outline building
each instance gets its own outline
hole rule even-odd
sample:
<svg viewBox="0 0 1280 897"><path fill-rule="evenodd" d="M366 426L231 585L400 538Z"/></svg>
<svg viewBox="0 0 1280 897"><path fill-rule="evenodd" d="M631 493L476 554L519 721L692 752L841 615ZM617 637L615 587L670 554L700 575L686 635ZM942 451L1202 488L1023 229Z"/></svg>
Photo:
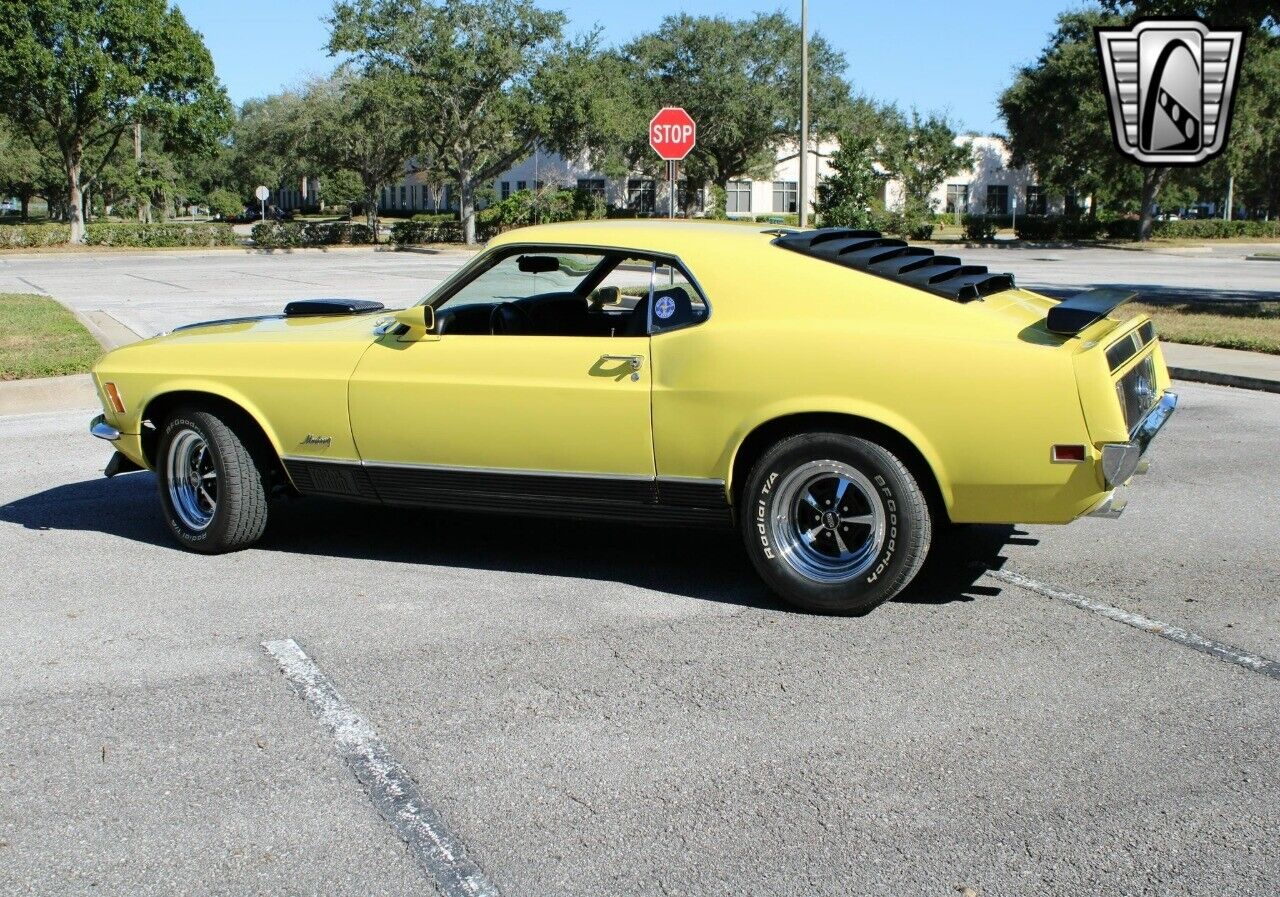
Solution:
<svg viewBox="0 0 1280 897"><path fill-rule="evenodd" d="M939 184L930 196L935 211L999 215L1020 214L1057 214L1063 210L1062 199L1051 200L1038 185L1030 167L1010 167L1010 152L1003 139L993 136L961 135L956 143L974 146L974 165ZM492 186L494 199L501 200L516 192L551 185L588 190L600 196L611 208L632 210L639 215L663 215L669 213L668 181L639 173L613 178L591 168L586 158L573 160L540 149L494 179ZM726 210L730 218L763 218L796 214L799 207L799 158L795 145L785 145L778 150L775 167L767 179L735 179L727 183ZM393 213L440 212L458 209L452 185L430 184L422 174L412 173L380 190L379 210ZM831 173L830 160L839 144L824 140L811 147L810 210L816 197L816 184ZM886 180L881 198L887 210L900 210L904 199L901 181ZM705 186L694 192L692 214L704 214L708 194ZM677 214L685 214L683 181L676 197Z"/></svg>

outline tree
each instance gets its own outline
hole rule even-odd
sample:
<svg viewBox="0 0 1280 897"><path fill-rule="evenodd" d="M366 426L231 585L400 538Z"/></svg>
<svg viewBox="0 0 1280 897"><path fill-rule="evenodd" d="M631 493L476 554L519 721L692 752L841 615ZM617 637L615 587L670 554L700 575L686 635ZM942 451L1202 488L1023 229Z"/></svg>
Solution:
<svg viewBox="0 0 1280 897"><path fill-rule="evenodd" d="M125 133L136 121L149 125L166 125L197 140L209 135L208 119L227 109L225 95L214 75L212 59L200 36L190 28L179 10L168 8L165 0L27 0L0 3L0 105L35 140L40 129L48 127L65 175L72 242L83 242L83 191L113 159ZM93 166L86 175L86 159Z"/></svg>
<svg viewBox="0 0 1280 897"><path fill-rule="evenodd" d="M730 179L773 170L778 148L797 142L800 86L800 36L797 24L780 12L737 21L716 17L681 14L665 18L654 33L643 35L621 49L616 72L633 86L628 103L644 123L663 105L682 105L698 123L698 144L684 164L690 183L710 181L723 191ZM847 65L843 55L818 35L810 40L810 103L812 132L820 137L833 136L849 123L849 87L841 75ZM627 122L629 161L639 159L653 166L656 161L648 148L646 128Z"/></svg>
<svg viewBox="0 0 1280 897"><path fill-rule="evenodd" d="M417 123L420 148L434 166L457 184L465 241L474 244L476 199L479 188L531 151L536 139L555 145L570 142L560 139L564 121L540 93L541 76L560 58L581 59L592 50L593 38L574 44L563 39L564 14L540 9L528 0L338 0L329 21L331 26L330 53L350 53L366 71L396 71L405 77L412 88L398 98L402 107L407 99Z"/></svg>
<svg viewBox="0 0 1280 897"><path fill-rule="evenodd" d="M368 224L376 236L378 231L377 197L379 186L403 176L416 136L421 132L421 123L416 117L404 115L397 102L411 89L406 74L386 66L369 69L364 74L341 73L330 78L313 82L304 93L294 126L298 129L292 141L300 157L310 163L323 182L327 176L352 171L359 179L361 198Z"/></svg>
<svg viewBox="0 0 1280 897"><path fill-rule="evenodd" d="M909 219L925 215L933 211L930 205L930 193L946 178L973 165L973 152L969 143L957 142L957 134L944 117L935 112L923 117L913 109L908 120L898 112L892 117L882 153L882 161L889 174L902 182L904 195L904 216Z"/></svg>
<svg viewBox="0 0 1280 897"><path fill-rule="evenodd" d="M45 178L46 167L43 163L40 152L31 138L16 127L8 120L0 115L0 161L0 196L14 196L18 198L21 208L21 220L26 221L29 215L30 198L39 194Z"/></svg>
<svg viewBox="0 0 1280 897"><path fill-rule="evenodd" d="M860 97L854 103L853 123L840 133L838 146L828 162L833 173L818 182L816 210L824 226L841 226L871 229L877 225L877 212L883 212L883 191L889 176L880 160L884 155L891 125L899 114L892 107L880 108Z"/></svg>

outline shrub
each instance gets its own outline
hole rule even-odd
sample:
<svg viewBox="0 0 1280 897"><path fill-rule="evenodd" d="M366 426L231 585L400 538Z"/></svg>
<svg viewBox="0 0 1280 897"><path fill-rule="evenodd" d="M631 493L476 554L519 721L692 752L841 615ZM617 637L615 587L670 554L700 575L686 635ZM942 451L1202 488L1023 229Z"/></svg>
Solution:
<svg viewBox="0 0 1280 897"><path fill-rule="evenodd" d="M897 211L883 213L877 217L873 224L874 229L890 234L894 234L907 239L920 240L930 239L935 228L932 213L908 212Z"/></svg>
<svg viewBox="0 0 1280 897"><path fill-rule="evenodd" d="M715 220L723 220L727 218L727 190L717 184L712 184L708 200L708 206L705 217Z"/></svg>
<svg viewBox="0 0 1280 897"><path fill-rule="evenodd" d="M994 217L982 215L965 215L962 219L966 238L973 241L989 241L994 239L997 229L997 223Z"/></svg>
<svg viewBox="0 0 1280 897"><path fill-rule="evenodd" d="M438 223L458 220L458 214L450 212L443 212L441 213L418 213L413 215L411 220L417 222Z"/></svg>
<svg viewBox="0 0 1280 897"><path fill-rule="evenodd" d="M244 211L246 204L242 196L225 188L218 188L211 191L208 197L208 203L211 213L227 218L237 216Z"/></svg>
<svg viewBox="0 0 1280 897"><path fill-rule="evenodd" d="M1153 236L1171 238L1215 239L1252 237L1257 238L1273 238L1280 237L1280 220L1246 220L1200 219L1196 220L1159 221L1153 222L1152 231ZM1136 237L1136 221L1134 234Z"/></svg>
<svg viewBox="0 0 1280 897"><path fill-rule="evenodd" d="M326 223L307 223L289 222L285 223L261 222L253 226L252 235L255 246L268 249L286 249L333 245L367 245L374 243L372 231L367 225L346 222Z"/></svg>
<svg viewBox="0 0 1280 897"><path fill-rule="evenodd" d="M1094 218L1065 216L1023 216L1018 219L1016 233L1019 239L1040 242L1095 240L1105 231L1107 224Z"/></svg>
<svg viewBox="0 0 1280 897"><path fill-rule="evenodd" d="M103 246L160 248L167 247L190 247L233 246L238 242L233 230L226 224L167 223L147 224L136 222L97 222L86 225L86 244Z"/></svg>
<svg viewBox="0 0 1280 897"><path fill-rule="evenodd" d="M399 246L439 243L461 243L463 239L463 230L461 221L452 220L440 222L425 222L403 221L395 223L391 229L391 241ZM476 234L478 241L485 242L505 229L497 223L476 221Z"/></svg>
<svg viewBox="0 0 1280 897"><path fill-rule="evenodd" d="M66 244L70 238L70 226L65 224L5 224L0 227L0 248L30 248Z"/></svg>

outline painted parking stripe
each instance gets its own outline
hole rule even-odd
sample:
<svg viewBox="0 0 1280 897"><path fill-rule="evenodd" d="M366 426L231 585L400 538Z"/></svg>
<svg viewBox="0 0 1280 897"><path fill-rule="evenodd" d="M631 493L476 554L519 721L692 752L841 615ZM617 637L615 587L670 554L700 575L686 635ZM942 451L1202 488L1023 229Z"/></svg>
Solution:
<svg viewBox="0 0 1280 897"><path fill-rule="evenodd" d="M1101 616L1165 638L1192 649L1263 675L1280 680L1280 662L1263 657L1223 643L1212 640L1176 626L1123 610L1088 597L1053 587L1012 571L988 569L985 575L1041 595L1068 603Z"/></svg>
<svg viewBox="0 0 1280 897"><path fill-rule="evenodd" d="M377 810L406 843L445 897L500 897L501 892L468 855L462 842L446 827L438 812L424 800L417 786L403 765L393 756L371 725L345 702L333 684L293 639L265 641L261 645L276 661L291 686L330 733L341 756L367 790Z"/></svg>

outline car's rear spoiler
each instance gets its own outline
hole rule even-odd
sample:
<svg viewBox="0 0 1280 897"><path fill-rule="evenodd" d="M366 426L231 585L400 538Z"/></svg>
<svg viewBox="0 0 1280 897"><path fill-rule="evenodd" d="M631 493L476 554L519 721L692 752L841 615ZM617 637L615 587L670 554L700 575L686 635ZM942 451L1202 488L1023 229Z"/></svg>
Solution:
<svg viewBox="0 0 1280 897"><path fill-rule="evenodd" d="M1047 327L1052 333L1075 336L1097 321L1106 316L1116 308L1137 298L1136 292L1121 289L1101 288L1079 293L1069 297L1049 310L1046 322Z"/></svg>

